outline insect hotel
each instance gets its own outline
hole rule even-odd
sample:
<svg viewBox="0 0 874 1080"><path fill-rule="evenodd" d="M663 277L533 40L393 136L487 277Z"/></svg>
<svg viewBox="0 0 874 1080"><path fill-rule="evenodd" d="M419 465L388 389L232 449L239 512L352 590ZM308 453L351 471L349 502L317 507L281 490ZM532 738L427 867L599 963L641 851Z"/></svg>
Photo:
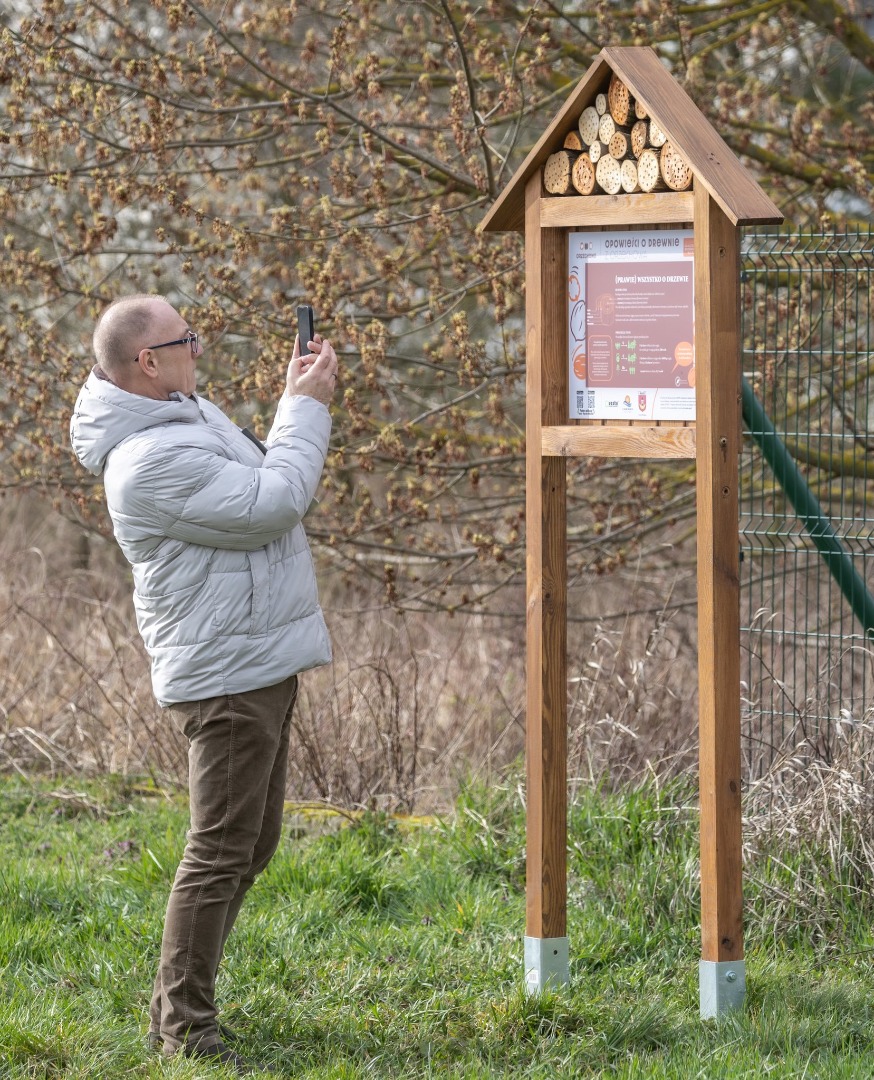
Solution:
<svg viewBox="0 0 874 1080"><path fill-rule="evenodd" d="M738 470L741 430L739 227L781 221L782 215L650 48L604 48L480 224L480 230L524 232L526 268L527 776L527 920L524 955L526 988L531 992L569 982L566 859L567 837L567 673L566 460L575 456L696 459L702 956L699 968L700 1012L706 1018L740 1006L745 994L742 921Z"/></svg>

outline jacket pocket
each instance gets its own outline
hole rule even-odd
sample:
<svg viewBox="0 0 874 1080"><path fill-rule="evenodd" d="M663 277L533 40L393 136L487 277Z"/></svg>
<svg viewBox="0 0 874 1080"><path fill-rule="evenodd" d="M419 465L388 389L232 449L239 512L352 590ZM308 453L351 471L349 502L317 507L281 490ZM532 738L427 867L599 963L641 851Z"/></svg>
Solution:
<svg viewBox="0 0 874 1080"><path fill-rule="evenodd" d="M252 582L252 603L251 612L250 635L255 636L267 633L269 618L269 562L267 554L264 549L247 552Z"/></svg>

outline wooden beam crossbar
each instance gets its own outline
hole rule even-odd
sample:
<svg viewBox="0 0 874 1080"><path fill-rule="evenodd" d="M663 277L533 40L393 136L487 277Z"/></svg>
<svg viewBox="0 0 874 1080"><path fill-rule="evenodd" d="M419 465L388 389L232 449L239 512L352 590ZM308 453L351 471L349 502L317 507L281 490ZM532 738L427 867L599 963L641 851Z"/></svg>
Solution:
<svg viewBox="0 0 874 1080"><path fill-rule="evenodd" d="M691 192L624 195L559 196L541 199L540 224L542 228L595 226L600 227L666 224L687 224L693 221L693 193Z"/></svg>
<svg viewBox="0 0 874 1080"><path fill-rule="evenodd" d="M625 426L584 426L562 425L542 427L541 452L544 457L576 457L580 456L670 459L694 459L696 455L696 429L692 427L662 427L638 424Z"/></svg>

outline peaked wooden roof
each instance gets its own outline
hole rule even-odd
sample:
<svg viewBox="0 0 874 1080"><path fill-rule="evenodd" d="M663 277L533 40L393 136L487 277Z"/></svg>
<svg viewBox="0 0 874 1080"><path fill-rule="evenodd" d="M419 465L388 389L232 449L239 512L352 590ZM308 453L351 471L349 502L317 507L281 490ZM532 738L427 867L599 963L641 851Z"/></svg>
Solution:
<svg viewBox="0 0 874 1080"><path fill-rule="evenodd" d="M526 182L535 171L540 169L568 130L575 126L583 109L593 101L611 71L616 73L678 149L693 171L695 182L703 184L734 225L775 224L783 220L783 214L753 179L712 125L661 62L651 47L607 47L601 51L539 140L480 223L477 231L522 231L524 227L524 195Z"/></svg>

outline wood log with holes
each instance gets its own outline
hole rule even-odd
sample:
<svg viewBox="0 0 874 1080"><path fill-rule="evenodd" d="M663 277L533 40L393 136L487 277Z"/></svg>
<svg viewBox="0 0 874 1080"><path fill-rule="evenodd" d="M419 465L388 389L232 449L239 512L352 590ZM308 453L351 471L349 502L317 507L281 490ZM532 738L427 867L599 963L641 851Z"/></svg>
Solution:
<svg viewBox="0 0 874 1080"><path fill-rule="evenodd" d="M629 120L633 104L633 100L627 87L615 73L611 77L607 97L609 111L617 125L625 126Z"/></svg>
<svg viewBox="0 0 874 1080"><path fill-rule="evenodd" d="M589 148L588 153L589 157L593 164L596 164L601 157L609 153L609 149L607 144L603 143L599 140L595 140Z"/></svg>
<svg viewBox="0 0 874 1080"><path fill-rule="evenodd" d="M578 126L581 139L584 145L589 146L598 139L598 133L600 117L596 110L592 105L583 110L578 123Z"/></svg>
<svg viewBox="0 0 874 1080"><path fill-rule="evenodd" d="M659 164L662 177L669 188L675 191L685 191L691 187L693 177L691 169L674 144L669 140L664 143L659 156Z"/></svg>
<svg viewBox="0 0 874 1080"><path fill-rule="evenodd" d="M620 161L630 155L630 137L617 129L611 138L608 148L610 155Z"/></svg>
<svg viewBox="0 0 874 1080"><path fill-rule="evenodd" d="M572 182L574 189L582 195L591 195L597 190L595 166L586 154L581 154L575 161L572 168Z"/></svg>
<svg viewBox="0 0 874 1080"><path fill-rule="evenodd" d="M616 195L621 189L621 170L620 163L609 154L600 158L595 168L596 182L607 194Z"/></svg>
<svg viewBox="0 0 874 1080"><path fill-rule="evenodd" d="M648 119L648 113L644 105L639 99L635 99L634 106L634 115L636 120L644 120Z"/></svg>
<svg viewBox="0 0 874 1080"><path fill-rule="evenodd" d="M659 162L660 150L649 148L643 150L637 164L638 180L642 192L655 192L667 190L667 186L661 175Z"/></svg>
<svg viewBox="0 0 874 1080"><path fill-rule="evenodd" d="M649 123L648 140L650 146L654 148L658 148L662 147L667 139L667 136L657 124L654 120L650 119Z"/></svg>
<svg viewBox="0 0 874 1080"><path fill-rule="evenodd" d="M608 110L608 97L603 93L596 94L595 104L595 108L599 116L604 115Z"/></svg>
<svg viewBox="0 0 874 1080"><path fill-rule="evenodd" d="M562 144L564 149L573 150L579 152L583 151L584 147L578 131L572 131L567 133Z"/></svg>
<svg viewBox="0 0 874 1080"><path fill-rule="evenodd" d="M568 194L574 191L571 176L572 168L574 163L580 155L573 150L561 150L549 156L546 162L543 175L544 185L549 194L558 195Z"/></svg>
<svg viewBox="0 0 874 1080"><path fill-rule="evenodd" d="M633 126L631 132L631 150L635 157L639 158L644 149L647 147L648 137L648 123L644 120L638 120Z"/></svg>
<svg viewBox="0 0 874 1080"><path fill-rule="evenodd" d="M599 118L598 139L603 143L608 144L616 130L616 124L609 112L605 114Z"/></svg>
<svg viewBox="0 0 874 1080"><path fill-rule="evenodd" d="M626 193L635 193L642 190L639 183L638 168L637 162L632 158L627 158L620 163L620 178L622 190Z"/></svg>

